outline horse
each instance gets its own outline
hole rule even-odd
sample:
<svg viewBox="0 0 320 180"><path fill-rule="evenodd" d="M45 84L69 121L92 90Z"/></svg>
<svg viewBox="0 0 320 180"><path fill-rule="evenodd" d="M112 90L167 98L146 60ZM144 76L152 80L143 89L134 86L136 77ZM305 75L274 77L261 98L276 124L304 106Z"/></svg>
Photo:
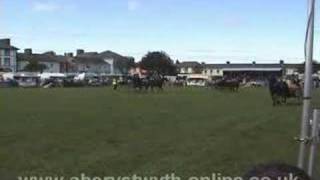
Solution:
<svg viewBox="0 0 320 180"><path fill-rule="evenodd" d="M272 78L270 79L269 80L269 89L273 103L273 106L284 104L287 104L287 99L290 98L295 98L300 102L301 102L302 96L302 88L300 84L297 80L285 80L287 81L281 80L277 80L276 78Z"/></svg>
<svg viewBox="0 0 320 180"><path fill-rule="evenodd" d="M140 78L139 75L134 75L131 79L132 84L134 89L137 89L142 90L144 88L147 90L149 88L147 79L145 78Z"/></svg>
<svg viewBox="0 0 320 180"><path fill-rule="evenodd" d="M240 87L240 81L236 79L223 79L219 81L218 81L213 84L213 86L219 89L228 89L234 92L238 92L238 91Z"/></svg>
<svg viewBox="0 0 320 180"><path fill-rule="evenodd" d="M159 90L163 90L163 87L166 81L167 81L169 80L164 77L160 75L155 75L148 77L149 88L150 86L151 90L154 90L154 88L158 88Z"/></svg>
<svg viewBox="0 0 320 180"><path fill-rule="evenodd" d="M168 81L167 79L160 75L148 75L148 76L144 78L140 78L138 75L134 75L132 78L133 88L136 89L143 90L141 89L150 90L148 89L154 90L154 88L158 88L159 90L163 90L163 87L166 81Z"/></svg>

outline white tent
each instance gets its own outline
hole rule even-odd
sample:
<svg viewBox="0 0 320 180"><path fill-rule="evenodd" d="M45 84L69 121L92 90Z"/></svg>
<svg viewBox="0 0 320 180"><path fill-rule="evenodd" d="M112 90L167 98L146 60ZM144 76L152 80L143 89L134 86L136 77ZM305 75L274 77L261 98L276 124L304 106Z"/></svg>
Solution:
<svg viewBox="0 0 320 180"><path fill-rule="evenodd" d="M43 73L41 74L40 75L40 79L43 80L53 78L64 78L67 76L65 74L59 73Z"/></svg>

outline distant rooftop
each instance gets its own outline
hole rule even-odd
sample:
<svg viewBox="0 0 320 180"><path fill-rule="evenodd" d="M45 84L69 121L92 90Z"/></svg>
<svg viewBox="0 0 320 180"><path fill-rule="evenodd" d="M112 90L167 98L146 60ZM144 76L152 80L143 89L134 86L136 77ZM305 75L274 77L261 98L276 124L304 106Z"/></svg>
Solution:
<svg viewBox="0 0 320 180"><path fill-rule="evenodd" d="M0 49L6 49L19 50L19 49L13 46L11 46L11 40L9 39L0 39Z"/></svg>
<svg viewBox="0 0 320 180"><path fill-rule="evenodd" d="M184 61L186 62L182 62L177 65L179 68L191 67L191 68L201 65L199 62L195 61Z"/></svg>
<svg viewBox="0 0 320 180"><path fill-rule="evenodd" d="M180 68L193 68L200 65L202 68L207 69L220 69L226 71L279 71L283 69L284 68L300 68L304 65L302 63L298 64L285 64L285 62L281 60L279 63L256 63L255 61L251 63L232 63L229 61L223 64L199 64L201 63L195 61L191 61L183 62L177 65Z"/></svg>

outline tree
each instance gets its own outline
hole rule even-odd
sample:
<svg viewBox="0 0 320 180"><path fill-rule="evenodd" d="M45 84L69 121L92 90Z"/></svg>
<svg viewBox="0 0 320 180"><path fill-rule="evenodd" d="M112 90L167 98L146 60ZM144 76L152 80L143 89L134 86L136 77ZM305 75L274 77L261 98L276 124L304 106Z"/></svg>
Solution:
<svg viewBox="0 0 320 180"><path fill-rule="evenodd" d="M40 64L38 61L34 60L30 60L28 64L25 66L24 71L33 72L43 72L46 68L47 70L47 66L43 64Z"/></svg>
<svg viewBox="0 0 320 180"><path fill-rule="evenodd" d="M177 69L173 61L169 56L169 55L162 51L157 51L155 52L150 52L142 58L141 62L139 63L140 67L147 70L152 72L156 72L163 75L176 75L177 71Z"/></svg>

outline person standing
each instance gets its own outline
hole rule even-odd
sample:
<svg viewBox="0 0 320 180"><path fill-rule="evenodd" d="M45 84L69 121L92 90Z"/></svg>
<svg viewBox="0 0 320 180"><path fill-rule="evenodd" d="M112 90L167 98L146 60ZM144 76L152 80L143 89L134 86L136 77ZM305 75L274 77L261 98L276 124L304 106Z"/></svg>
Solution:
<svg viewBox="0 0 320 180"><path fill-rule="evenodd" d="M114 78L112 83L113 85L113 90L117 90L118 88L118 82L116 78Z"/></svg>

